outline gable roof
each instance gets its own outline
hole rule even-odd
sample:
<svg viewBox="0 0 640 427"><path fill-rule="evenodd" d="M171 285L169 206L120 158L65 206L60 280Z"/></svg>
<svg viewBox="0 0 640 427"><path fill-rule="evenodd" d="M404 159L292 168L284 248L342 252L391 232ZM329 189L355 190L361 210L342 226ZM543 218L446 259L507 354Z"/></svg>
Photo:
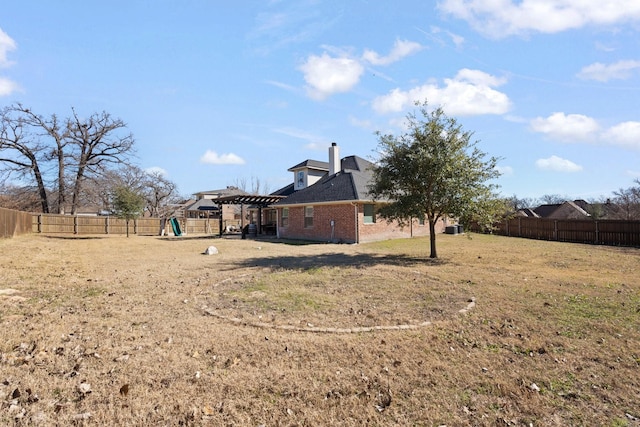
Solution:
<svg viewBox="0 0 640 427"><path fill-rule="evenodd" d="M537 207L532 210L540 217L545 218L550 216L560 205L561 204L545 204Z"/></svg>
<svg viewBox="0 0 640 427"><path fill-rule="evenodd" d="M324 171L329 171L329 163L327 162L320 161L308 159L288 169L288 171L294 171L300 169L306 168L319 170Z"/></svg>
<svg viewBox="0 0 640 427"><path fill-rule="evenodd" d="M205 211L219 210L217 202L212 199L208 199L202 198L187 206L184 210L191 211L199 210L201 211Z"/></svg>
<svg viewBox="0 0 640 427"><path fill-rule="evenodd" d="M348 156L341 160L341 170L333 175L326 175L317 182L310 186L295 192L290 195L285 199L275 204L276 207L303 204L313 204L337 202L362 201L371 201L367 188L373 177L372 169L374 165L370 162L357 156Z"/></svg>

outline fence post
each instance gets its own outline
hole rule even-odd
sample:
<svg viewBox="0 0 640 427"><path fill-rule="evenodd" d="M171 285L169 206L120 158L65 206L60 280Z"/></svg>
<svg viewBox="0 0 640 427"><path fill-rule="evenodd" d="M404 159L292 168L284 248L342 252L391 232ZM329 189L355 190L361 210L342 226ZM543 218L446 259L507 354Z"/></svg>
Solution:
<svg viewBox="0 0 640 427"><path fill-rule="evenodd" d="M74 234L78 234L78 217L79 216L75 215L74 216L73 222Z"/></svg>
<svg viewBox="0 0 640 427"><path fill-rule="evenodd" d="M138 225L137 218L134 218L134 234L137 234Z"/></svg>
<svg viewBox="0 0 640 427"><path fill-rule="evenodd" d="M42 214L38 214L40 215L37 215L37 221L38 221L37 225L38 233L42 233Z"/></svg>
<svg viewBox="0 0 640 427"><path fill-rule="evenodd" d="M109 221L110 217L108 214L105 218L105 234L109 235Z"/></svg>
<svg viewBox="0 0 640 427"><path fill-rule="evenodd" d="M522 237L522 233L521 228L522 217L518 217L518 236L516 237Z"/></svg>
<svg viewBox="0 0 640 427"><path fill-rule="evenodd" d="M558 241L558 233L557 220L554 220L554 231L553 233L554 241Z"/></svg>
<svg viewBox="0 0 640 427"><path fill-rule="evenodd" d="M596 219L595 224L595 242L593 243L598 244L599 242L599 223Z"/></svg>

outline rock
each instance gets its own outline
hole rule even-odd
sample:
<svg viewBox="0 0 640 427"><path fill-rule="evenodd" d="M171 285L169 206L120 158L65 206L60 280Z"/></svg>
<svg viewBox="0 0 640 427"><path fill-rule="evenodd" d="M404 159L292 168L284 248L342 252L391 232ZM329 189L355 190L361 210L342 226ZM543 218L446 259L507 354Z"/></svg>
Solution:
<svg viewBox="0 0 640 427"><path fill-rule="evenodd" d="M214 246L209 246L203 253L203 254L208 255L218 254L219 253L217 248Z"/></svg>
<svg viewBox="0 0 640 427"><path fill-rule="evenodd" d="M80 384L79 384L77 388L78 392L82 395L85 395L91 393L91 387L89 383L84 382Z"/></svg>

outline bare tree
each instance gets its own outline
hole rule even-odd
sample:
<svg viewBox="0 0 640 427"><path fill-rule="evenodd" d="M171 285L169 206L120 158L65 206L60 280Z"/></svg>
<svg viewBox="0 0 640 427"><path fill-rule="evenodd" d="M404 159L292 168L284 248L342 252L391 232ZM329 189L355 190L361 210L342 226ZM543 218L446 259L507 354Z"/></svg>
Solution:
<svg viewBox="0 0 640 427"><path fill-rule="evenodd" d="M640 219L640 180L636 179L634 182L639 185L637 187L623 188L613 192L614 198L614 202L620 207L622 214L622 219L630 220L635 219Z"/></svg>
<svg viewBox="0 0 640 427"><path fill-rule="evenodd" d="M89 118L82 120L73 108L73 118L68 121L69 140L74 148L73 156L76 167L72 197L71 213L75 214L78 207L78 203L84 180L102 173L111 165L123 163L126 155L133 150L134 139L131 132L122 136L117 133L126 128L126 124L120 119L114 119L108 112L94 113Z"/></svg>
<svg viewBox="0 0 640 427"><path fill-rule="evenodd" d="M24 187L9 184L0 187L0 207L28 212L36 212L41 211L41 200L37 188L32 186Z"/></svg>
<svg viewBox="0 0 640 427"><path fill-rule="evenodd" d="M259 177L252 176L249 181L246 177L236 178L233 185L234 186L243 191L253 194L267 194L269 191L269 187L268 183L261 181Z"/></svg>
<svg viewBox="0 0 640 427"><path fill-rule="evenodd" d="M66 157L65 148L68 143L68 125L65 124L61 125L56 115L52 114L50 118L46 119L42 116L34 113L31 109L25 107L20 102L9 108L22 116L23 123L33 129L39 129L45 133L38 133L38 142L41 138L50 137L54 144L53 147L47 146L46 154L44 159L47 163L52 162L56 163L55 169L57 169L57 207L58 213L63 214L65 209L67 192L65 171L66 169Z"/></svg>
<svg viewBox="0 0 640 427"><path fill-rule="evenodd" d="M0 170L6 179L10 176L26 181L38 188L42 211L46 213L51 211L51 194L55 194L58 213L64 213L70 186L72 190L71 214L77 211L85 181L94 178L105 172L113 165L126 163L128 155L132 153L134 141L132 134L121 134L126 127L122 120L112 118L108 113L94 114L82 120L73 108L73 117L61 120L54 114L47 118L37 114L19 102L0 111Z"/></svg>
<svg viewBox="0 0 640 427"><path fill-rule="evenodd" d="M152 217L157 217L161 216L161 209L165 206L173 202L177 202L177 185L165 177L161 172L155 171L146 172L145 187L143 194L146 201L146 209Z"/></svg>
<svg viewBox="0 0 640 427"><path fill-rule="evenodd" d="M561 204L570 199L568 196L564 196L557 194L544 194L540 199L543 204Z"/></svg>
<svg viewBox="0 0 640 427"><path fill-rule="evenodd" d="M26 121L20 114L16 114L16 109L10 107L2 110L0 121L0 162L3 166L2 170L6 177L14 175L20 179L31 178L35 181L40 199L42 212L49 213L49 201L43 172L40 165L46 162L46 153L48 147L37 138L30 134L31 129Z"/></svg>

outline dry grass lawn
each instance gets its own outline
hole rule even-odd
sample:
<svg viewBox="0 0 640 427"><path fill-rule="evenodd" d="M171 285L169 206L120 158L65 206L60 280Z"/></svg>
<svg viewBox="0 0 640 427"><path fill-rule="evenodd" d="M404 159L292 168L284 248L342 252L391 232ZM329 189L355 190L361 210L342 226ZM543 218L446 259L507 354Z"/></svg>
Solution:
<svg viewBox="0 0 640 427"><path fill-rule="evenodd" d="M481 235L438 235L439 261L429 261L427 239L400 240L358 245L293 244L241 239L129 237L60 238L33 235L0 241L0 425L256 426L377 425L460 426L640 426L640 250L546 242ZM218 255L201 254L210 244L218 247Z"/></svg>

